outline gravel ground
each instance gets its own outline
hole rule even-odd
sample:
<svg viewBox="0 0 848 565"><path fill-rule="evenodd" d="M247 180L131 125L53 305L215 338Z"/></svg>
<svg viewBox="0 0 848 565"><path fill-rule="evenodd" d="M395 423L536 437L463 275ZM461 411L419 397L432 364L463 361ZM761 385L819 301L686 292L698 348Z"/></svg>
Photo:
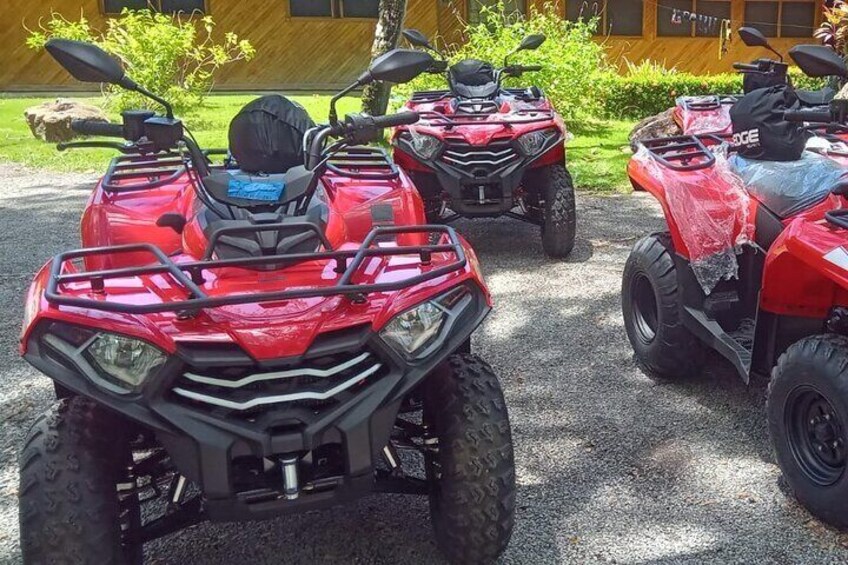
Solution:
<svg viewBox="0 0 848 565"><path fill-rule="evenodd" d="M658 208L648 196L600 197L579 196L579 242L568 263L544 260L535 228L510 221L482 221L457 225L478 251L496 300L496 309L476 335L474 346L502 376L513 426L518 478L517 526L504 563L848 563L848 538L821 526L787 496L769 448L763 412L765 382L746 387L721 360L711 360L702 377L683 383L656 382L643 375L634 363L620 318L620 275L630 247L638 237L662 226ZM34 271L52 254L77 244L77 221L93 178L86 175L47 176L5 165L0 170L0 255L4 262L0 287L0 422L0 563L20 562L17 523L17 452L28 424L51 403L51 383L20 360L16 350L23 293ZM151 563L438 563L425 500L400 496L374 496L349 507L260 523L197 526L148 546L147 556Z"/></svg>

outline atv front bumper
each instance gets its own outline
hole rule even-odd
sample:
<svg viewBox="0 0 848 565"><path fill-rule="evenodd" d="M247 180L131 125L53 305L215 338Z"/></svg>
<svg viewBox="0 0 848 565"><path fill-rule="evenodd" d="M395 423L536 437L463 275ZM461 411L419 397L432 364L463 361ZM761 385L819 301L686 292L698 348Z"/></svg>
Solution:
<svg viewBox="0 0 848 565"><path fill-rule="evenodd" d="M140 429L153 432L179 472L203 490L205 515L211 520L234 521L264 518L339 504L380 488L374 464L389 441L401 405L421 381L450 355L467 345L470 336L490 310L483 292L477 289L469 306L458 317L432 354L420 360L403 359L367 325L324 334L301 357L257 362L235 347L184 344L138 393L118 395L100 385L84 364L55 350L48 340L50 322L41 322L30 335L25 359L56 382L61 390L91 398L135 423ZM194 392L204 392L204 385L186 380L233 372L250 375L298 373L299 368L344 366L364 357L357 370L379 367L348 390L320 401L297 400L297 386L304 387L301 377L291 379L291 401L264 406L257 410L235 410L181 395L178 391L194 385ZM295 457L300 479L298 497L286 497L279 461ZM330 378L349 383L351 374L344 371ZM335 383L329 383L323 390L335 390Z"/></svg>

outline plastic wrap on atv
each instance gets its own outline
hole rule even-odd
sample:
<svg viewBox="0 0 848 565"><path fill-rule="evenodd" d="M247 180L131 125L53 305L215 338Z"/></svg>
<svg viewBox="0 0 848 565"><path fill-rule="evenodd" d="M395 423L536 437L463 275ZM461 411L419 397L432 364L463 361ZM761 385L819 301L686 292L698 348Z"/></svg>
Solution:
<svg viewBox="0 0 848 565"><path fill-rule="evenodd" d="M708 149L695 136L652 140L641 145L634 158L664 190L667 209L679 231L689 257L694 274L705 293L709 295L719 281L738 277L737 255L741 246L752 241L754 230L753 220L750 216L750 199L742 180L731 168L723 145ZM681 160L681 155L689 156Z"/></svg>
<svg viewBox="0 0 848 565"><path fill-rule="evenodd" d="M690 96L680 97L676 100L677 108L683 110L676 112L676 117L683 133L691 135L714 133L729 132L731 128L731 123L729 111L730 107L737 99L732 96L726 96L709 95L707 96Z"/></svg>

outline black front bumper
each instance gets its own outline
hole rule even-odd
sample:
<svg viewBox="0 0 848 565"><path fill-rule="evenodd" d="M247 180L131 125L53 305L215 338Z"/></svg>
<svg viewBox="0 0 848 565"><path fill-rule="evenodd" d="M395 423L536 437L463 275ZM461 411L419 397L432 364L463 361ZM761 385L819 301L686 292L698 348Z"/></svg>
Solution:
<svg viewBox="0 0 848 565"><path fill-rule="evenodd" d="M439 350L423 360L403 359L366 325L331 334L317 341L303 356L257 363L239 349L181 348L137 394L121 395L105 389L67 358L60 357L42 340L49 324L42 324L32 333L25 358L64 389L91 398L153 432L180 472L203 490L208 519L226 521L256 519L320 508L344 502L376 489L374 462L388 442L401 404L413 389L450 355L462 347L489 311L484 295L477 288L472 302L442 339ZM205 368L237 367L245 363L266 371L285 370L322 357L367 350L383 367L378 377L342 400L326 406L276 406L251 418L234 417L225 410L209 409L175 396L174 387L187 372ZM320 488L304 489L294 501L283 497L283 481L258 488L244 488L238 477L239 460L278 461L284 454L302 456L300 471L308 473L304 461L330 446L338 450L343 468Z"/></svg>

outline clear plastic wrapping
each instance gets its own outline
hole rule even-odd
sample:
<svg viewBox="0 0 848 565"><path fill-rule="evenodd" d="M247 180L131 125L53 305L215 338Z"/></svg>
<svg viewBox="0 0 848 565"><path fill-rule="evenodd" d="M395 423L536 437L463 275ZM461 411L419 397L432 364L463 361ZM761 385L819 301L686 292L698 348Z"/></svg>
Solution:
<svg viewBox="0 0 848 565"><path fill-rule="evenodd" d="M713 95L707 96L693 96L679 97L676 101L682 110L680 115L682 124L680 124L684 134L691 135L713 133L729 132L731 128L731 121L729 111L730 105L722 104L720 97ZM704 104L716 107L697 110L685 107L688 104Z"/></svg>
<svg viewBox="0 0 848 565"><path fill-rule="evenodd" d="M782 218L791 216L825 199L834 187L842 183L848 183L848 171L831 159L806 150L799 160L789 161L770 161L752 160L736 155L730 156L729 161L735 172L742 178L749 193L771 211Z"/></svg>
<svg viewBox="0 0 848 565"><path fill-rule="evenodd" d="M709 295L719 281L738 277L737 255L741 250L741 246L752 241L754 231L753 220L750 216L750 199L742 180L731 168L724 147L713 148L715 159L714 165L694 170L678 170L668 167L656 160L644 146L640 146L634 157L664 191L667 210L678 230L685 246L695 276L705 293Z"/></svg>

